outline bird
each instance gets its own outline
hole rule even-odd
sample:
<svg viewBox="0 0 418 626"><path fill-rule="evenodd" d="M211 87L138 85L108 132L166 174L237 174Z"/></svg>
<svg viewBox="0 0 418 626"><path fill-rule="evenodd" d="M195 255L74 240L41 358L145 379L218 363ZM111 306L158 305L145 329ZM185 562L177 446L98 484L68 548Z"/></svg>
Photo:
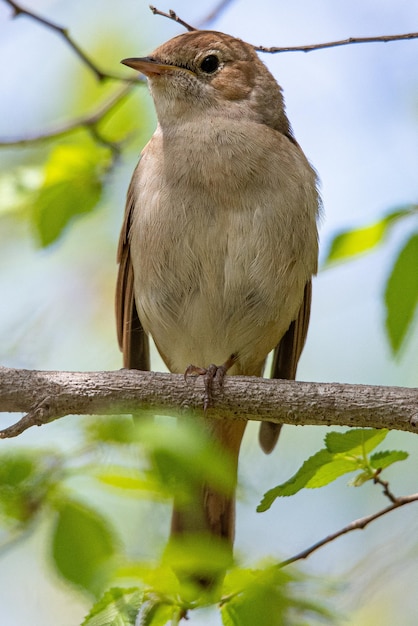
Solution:
<svg viewBox="0 0 418 626"><path fill-rule="evenodd" d="M319 196L317 175L297 142L287 117L281 87L251 45L227 34L206 29L182 33L159 46L147 57L123 59L122 63L146 76L156 111L158 123L155 132L143 150L128 189L124 220L119 240L116 303L118 337L125 368L150 370L149 335L171 373L205 373L208 395L220 372L219 381L226 375L262 376L267 356L273 351L272 378L295 379L297 366L306 338L310 315L312 277L317 273ZM171 537L203 533L225 541L232 551L235 529L235 493L226 494L203 482L189 505L174 501L171 529ZM236 485L239 451L246 424L244 420L229 421L215 418L207 411L201 422L202 428L231 461ZM258 437L263 451L270 454L277 440L281 425L263 422Z"/></svg>

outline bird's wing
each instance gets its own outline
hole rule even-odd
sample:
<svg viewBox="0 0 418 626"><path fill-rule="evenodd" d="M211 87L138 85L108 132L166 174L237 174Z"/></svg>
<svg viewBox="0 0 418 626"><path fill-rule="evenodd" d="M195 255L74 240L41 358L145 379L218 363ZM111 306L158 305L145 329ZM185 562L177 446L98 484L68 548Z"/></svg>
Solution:
<svg viewBox="0 0 418 626"><path fill-rule="evenodd" d="M129 234L134 206L134 176L128 190L124 220L118 246L117 259L119 266L116 289L116 318L118 342L123 354L123 364L125 368L143 370L150 370L149 341L139 319L135 302L134 291L134 278L130 252Z"/></svg>
<svg viewBox="0 0 418 626"><path fill-rule="evenodd" d="M304 297L297 316L277 346L274 351L271 373L271 378L294 380L296 376L297 365L305 343L308 329L310 315L312 288L311 279L305 285ZM269 453L273 450L280 433L281 425L268 422L264 422L260 425L259 436L260 444L264 452Z"/></svg>

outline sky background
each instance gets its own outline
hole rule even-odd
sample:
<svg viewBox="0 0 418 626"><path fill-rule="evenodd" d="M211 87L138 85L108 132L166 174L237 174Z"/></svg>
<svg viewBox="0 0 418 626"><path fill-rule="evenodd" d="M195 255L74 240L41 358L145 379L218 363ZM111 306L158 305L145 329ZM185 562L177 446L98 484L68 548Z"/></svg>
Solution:
<svg viewBox="0 0 418 626"><path fill-rule="evenodd" d="M333 235L341 229L368 224L394 208L417 201L418 179L418 40L379 44L358 45L313 52L261 56L283 88L289 117L297 140L320 175L324 211L320 232L322 259ZM114 331L113 296L116 273L115 254L127 186L142 146L153 131L155 120L150 99L144 90L134 98L149 105L140 134L131 140L98 211L75 222L58 243L45 250L39 249L28 224L7 214L9 197L0 180L0 238L0 361L3 366L43 369L96 370L120 368L121 360ZM415 386L417 381L418 324L411 331L406 349L394 360L384 333L383 289L394 259L411 231L412 221L396 227L384 245L369 256L320 272L314 283L313 307L308 340L297 375L301 380ZM245 501L239 502L236 548L246 562L255 562L263 556L287 557L357 518L386 505L378 489L369 484L360 490L348 489L345 478L319 492L311 491L276 503L270 512L260 515L253 511L264 491L289 477L305 458L320 448L326 428L285 428L276 454L265 458L257 448L255 428L249 427L241 459L241 480L249 486ZM93 95L102 100L110 87L99 87L60 38L23 16L11 21L9 7L0 0L0 139L38 132L94 108ZM353 533L322 550L305 564L306 571L339 577L338 607L349 616L346 624L416 625L418 598L410 581L418 580L416 511L413 505L384 518L362 533ZM336 3L332 0L257 1L235 0L211 27L259 45L278 46L316 43L345 38L418 31L418 4L409 0L357 0ZM74 39L109 71L129 74L118 63L124 57L141 56L184 29L160 17L153 16L143 0L74 0L70 1L28 0L25 6L69 28ZM35 536L7 552L0 568L0 622L17 626L71 626L79 623L89 605L70 592L43 566L45 525ZM386 447L409 450L412 458L387 474L396 493L417 492L418 447L413 435L390 433ZM73 420L68 418L39 429L29 431L16 441L2 441L2 447L45 445L72 446ZM215 3L161 2L157 5L162 11L172 8L189 23L197 23ZM0 168L5 175L12 167L24 165L34 171L33 150L0 149ZM205 615L191 624L210 624ZM155 532L167 532L164 519ZM0 424L11 423L11 416L3 415ZM157 357L153 369L163 368Z"/></svg>

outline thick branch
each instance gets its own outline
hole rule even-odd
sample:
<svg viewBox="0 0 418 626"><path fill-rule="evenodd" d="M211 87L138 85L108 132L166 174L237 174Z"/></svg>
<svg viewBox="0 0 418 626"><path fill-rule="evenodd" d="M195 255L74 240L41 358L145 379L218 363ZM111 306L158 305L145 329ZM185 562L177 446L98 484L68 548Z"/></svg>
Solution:
<svg viewBox="0 0 418 626"><path fill-rule="evenodd" d="M203 413L203 383L201 379L185 381L181 375L123 370L108 372L63 372L19 370L0 367L0 411L28 413L19 422L0 433L3 438L16 436L33 425L39 425L70 414L97 414L134 413L143 409L175 415L183 414L189 410ZM208 416L226 419L238 419L275 422L297 425L332 425L396 429L411 432L418 432L418 396L417 389L395 387L299 382L248 377L226 377L223 390L215 388L213 393L214 407L207 411Z"/></svg>

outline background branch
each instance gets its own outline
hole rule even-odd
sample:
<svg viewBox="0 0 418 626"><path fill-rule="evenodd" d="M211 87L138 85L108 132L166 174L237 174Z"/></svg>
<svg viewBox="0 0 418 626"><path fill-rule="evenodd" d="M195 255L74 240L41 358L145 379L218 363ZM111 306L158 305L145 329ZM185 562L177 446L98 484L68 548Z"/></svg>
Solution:
<svg viewBox="0 0 418 626"><path fill-rule="evenodd" d="M200 28L205 27L217 19L220 15L228 6L234 2L234 0L221 0L206 16L199 21L198 26Z"/></svg>
<svg viewBox="0 0 418 626"><path fill-rule="evenodd" d="M397 497L393 503L387 507L367 516L358 519L352 522L338 531L329 535L311 546L292 557L283 561L279 565L279 567L284 567L294 562L308 558L311 554L321 548L325 545L350 532L356 530L361 530L377 519L396 509L411 503L418 501L418 493L417 493L406 496Z"/></svg>
<svg viewBox="0 0 418 626"><path fill-rule="evenodd" d="M117 108L131 92L137 81L135 80L124 86L113 94L110 98L91 113L86 115L58 125L54 128L27 136L14 138L0 139L0 147L23 146L40 143L52 139L56 139L78 130L84 128L91 132L96 140L98 140L97 128L98 124L104 120L106 116ZM99 141L111 148L115 146L114 142L105 140L100 134Z"/></svg>
<svg viewBox="0 0 418 626"><path fill-rule="evenodd" d="M71 37L67 29L23 7L13 0L2 0L13 9L14 17L24 15L37 22L60 35L79 58L94 74L99 81L110 79L128 83L128 85L119 91L93 113L65 123L57 127L31 136L12 138L0 138L0 148L5 147L25 146L60 137L84 127L88 130L96 141L108 147L117 155L120 147L103 137L98 130L97 126L100 121L121 102L130 92L133 86L145 80L134 80L104 71L97 66ZM359 43L382 42L418 38L418 32L398 35L391 35L375 37L352 38L336 41L302 46L276 47L254 46L257 51L272 53L300 51L307 52L327 48ZM150 9L154 15L162 16L174 21L185 27L189 31L196 30L196 28L178 16L176 12L170 9L168 13L162 11L150 4ZM215 20L224 9L230 4L232 0L221 0L208 15L200 21L199 27Z"/></svg>
<svg viewBox="0 0 418 626"><path fill-rule="evenodd" d="M80 47L72 38L66 28L62 27L47 19L23 7L12 0L2 0L13 9L13 17L17 17L24 15L37 22L61 36L67 44L79 58L93 73L98 80L101 81L108 79L125 81L127 78L101 70L97 65Z"/></svg>
<svg viewBox="0 0 418 626"><path fill-rule="evenodd" d="M14 437L33 425L40 425L69 414L98 414L133 413L139 410L164 411L174 415L184 414L190 410L203 414L203 382L199 378L186 383L181 375L125 370L110 372L57 372L0 368L0 412L28 412L19 422L0 432L1 438ZM208 410L208 415L216 418L267 421L297 425L324 425L384 428L418 432L418 394L416 389L396 387L299 382L235 376L226 378L223 390L213 389L214 408Z"/></svg>
<svg viewBox="0 0 418 626"><path fill-rule="evenodd" d="M161 16L166 17L171 20L176 22L185 27L189 31L193 31L198 29L191 25L179 17L175 11L171 9L166 13L160 10L152 5L148 5L153 14Z"/></svg>
<svg viewBox="0 0 418 626"><path fill-rule="evenodd" d="M299 51L303 52L307 52L329 48L355 44L374 43L385 43L394 41L415 39L418 38L418 32L410 33L394 35L386 35L370 37L351 37L347 39L308 45L281 47L276 47L254 46L257 51L268 53L295 52Z"/></svg>
<svg viewBox="0 0 418 626"><path fill-rule="evenodd" d="M376 43L381 42L385 43L393 41L406 40L414 39L418 38L418 32L410 33L394 35L387 35L368 37L352 37L342 40L338 40L316 44L298 46L278 47L253 46L255 50L266 53L270 53L293 52L297 51L308 52L327 48L366 43ZM177 13L170 9L168 13L161 11L154 6L149 6L154 15L159 15L172 20L182 25L189 31L197 30L197 28L191 25L179 17ZM223 1L205 18L200 22L200 26L214 20L222 10L224 10L230 1Z"/></svg>

